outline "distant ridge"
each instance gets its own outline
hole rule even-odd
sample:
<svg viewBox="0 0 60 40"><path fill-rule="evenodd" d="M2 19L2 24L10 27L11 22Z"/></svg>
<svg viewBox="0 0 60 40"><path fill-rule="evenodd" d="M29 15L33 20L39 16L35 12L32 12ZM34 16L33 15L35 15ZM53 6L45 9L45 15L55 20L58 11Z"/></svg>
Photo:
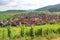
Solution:
<svg viewBox="0 0 60 40"><path fill-rule="evenodd" d="M1 12L34 12L34 10L7 10L5 11L0 11Z"/></svg>
<svg viewBox="0 0 60 40"><path fill-rule="evenodd" d="M27 10L8 10L5 12L25 12Z"/></svg>
<svg viewBox="0 0 60 40"><path fill-rule="evenodd" d="M52 5L41 8L36 9L35 11L43 11L47 10L51 12L56 12L60 11L60 4L55 4L57 5Z"/></svg>

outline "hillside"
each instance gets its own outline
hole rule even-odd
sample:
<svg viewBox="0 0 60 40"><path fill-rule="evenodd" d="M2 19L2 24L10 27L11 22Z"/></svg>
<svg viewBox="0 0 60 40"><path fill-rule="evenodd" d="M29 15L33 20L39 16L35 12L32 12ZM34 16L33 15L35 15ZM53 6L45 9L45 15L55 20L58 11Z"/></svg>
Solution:
<svg viewBox="0 0 60 40"><path fill-rule="evenodd" d="M52 5L41 8L35 10L37 11L43 11L47 10L51 12L59 12L60 10L60 4L55 4L57 5Z"/></svg>
<svg viewBox="0 0 60 40"><path fill-rule="evenodd" d="M4 11L0 12L0 19L4 19L13 18L19 15L27 14L29 12L25 12L15 11Z"/></svg>

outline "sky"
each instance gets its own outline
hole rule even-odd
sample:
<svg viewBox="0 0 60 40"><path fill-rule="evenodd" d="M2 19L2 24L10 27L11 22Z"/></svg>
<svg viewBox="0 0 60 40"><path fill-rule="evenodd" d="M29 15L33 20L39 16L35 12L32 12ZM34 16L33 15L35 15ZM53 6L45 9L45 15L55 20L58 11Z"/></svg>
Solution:
<svg viewBox="0 0 60 40"><path fill-rule="evenodd" d="M0 11L11 10L24 10L35 9L43 7L50 5L60 4L60 0L0 0Z"/></svg>

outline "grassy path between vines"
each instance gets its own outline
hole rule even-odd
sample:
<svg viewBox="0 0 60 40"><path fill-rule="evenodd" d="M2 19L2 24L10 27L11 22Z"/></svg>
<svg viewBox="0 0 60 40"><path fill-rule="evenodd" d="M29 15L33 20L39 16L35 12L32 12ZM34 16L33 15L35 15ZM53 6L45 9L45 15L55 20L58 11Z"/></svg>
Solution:
<svg viewBox="0 0 60 40"><path fill-rule="evenodd" d="M56 38L51 40L60 40L60 37Z"/></svg>

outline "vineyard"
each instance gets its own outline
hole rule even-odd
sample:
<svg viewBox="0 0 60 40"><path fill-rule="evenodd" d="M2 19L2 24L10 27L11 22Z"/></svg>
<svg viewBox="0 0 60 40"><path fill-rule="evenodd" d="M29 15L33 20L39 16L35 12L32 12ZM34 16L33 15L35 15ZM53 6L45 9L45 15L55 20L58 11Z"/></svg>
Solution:
<svg viewBox="0 0 60 40"><path fill-rule="evenodd" d="M48 16L46 17L45 14L44 14L44 17L43 18L45 18L45 20L42 20L45 21L42 23L41 24L37 25L34 23L35 25L23 25L23 24L17 25L17 26L12 26L12 25L5 26L3 27L3 24L2 24L2 26L0 26L0 40L50 40L54 38L60 37L60 18L59 19L60 15L59 16L57 16L58 14L60 14L60 12L59 13L55 13L55 14L57 14L57 15L54 15L54 13L52 15L54 15L53 17L48 17ZM25 15L25 12L21 12L21 14L20 14L20 12L17 13L16 11L15 14L13 14L14 12L3 12L2 14L0 13L0 19L5 20L9 19L9 18L16 18L17 16L21 16L21 14L22 14L22 16L26 17L24 16ZM51 18L51 20L53 19L57 21L51 21L51 22L48 22L50 19L47 19L47 18ZM45 13L48 13L49 15L51 15L49 12L45 12ZM39 12L40 14L37 14L41 16L41 13ZM28 16L31 15L32 13L27 16L26 19ZM22 20L25 21L25 18ZM14 19L13 22L15 23L14 20L17 21ZM26 14L28 14L28 12L26 12ZM28 24L29 20L28 20L28 22L26 22ZM38 23L37 21L34 21ZM1 22L0 22L0 25L1 25ZM48 20L46 21L46 19ZM40 22L40 20L38 20ZM3 23L5 23L2 21ZM30 18L27 18L30 19ZM37 12L37 13L39 13ZM9 13L11 13L9 14ZM6 15L4 16L4 15ZM5 17L5 16L7 16ZM4 17L2 18L2 17ZM55 18L57 18L55 19ZM44 13L44 12L43 12ZM5 14L4 14L5 13ZM23 14L22 13L23 13ZM33 17L34 18L34 17ZM59 20L59 21L58 20ZM31 22L31 21L30 21ZM23 22L24 23L24 22ZM44 23L45 22L45 23Z"/></svg>
<svg viewBox="0 0 60 40"><path fill-rule="evenodd" d="M47 39L48 40L52 39L52 38L56 38L60 36L60 24L53 24L52 26L51 24L41 25L41 26L31 26L31 27L28 27L28 26L25 27L25 26L22 25L18 27L6 27L6 28L0 28L0 40L34 40L35 39L35 37L39 37L39 38L44 37L45 39L44 40ZM28 37L28 38L27 37ZM31 38L32 37L32 38ZM37 40L37 39L36 39ZM39 39L38 39L39 40ZM42 40L42 39L41 40Z"/></svg>

